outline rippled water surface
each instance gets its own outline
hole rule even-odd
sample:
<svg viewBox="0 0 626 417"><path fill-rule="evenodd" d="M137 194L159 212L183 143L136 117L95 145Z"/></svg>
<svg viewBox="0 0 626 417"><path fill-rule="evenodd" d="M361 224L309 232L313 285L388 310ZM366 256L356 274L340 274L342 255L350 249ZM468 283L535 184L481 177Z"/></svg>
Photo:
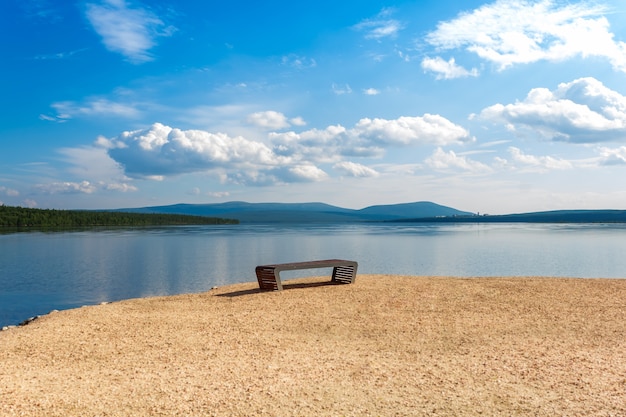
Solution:
<svg viewBox="0 0 626 417"><path fill-rule="evenodd" d="M279 225L189 226L142 229L101 229L84 231L11 233L0 235L0 326L17 323L28 317L46 313L53 309L62 309L129 298L205 291L214 286L255 280L254 267L261 264L332 258L352 259L359 262L359 273L455 276L548 276L625 278L626 272L626 225L583 224L577 225L538 224L352 224L348 225L293 226ZM326 273L318 270L292 272L285 278Z"/></svg>

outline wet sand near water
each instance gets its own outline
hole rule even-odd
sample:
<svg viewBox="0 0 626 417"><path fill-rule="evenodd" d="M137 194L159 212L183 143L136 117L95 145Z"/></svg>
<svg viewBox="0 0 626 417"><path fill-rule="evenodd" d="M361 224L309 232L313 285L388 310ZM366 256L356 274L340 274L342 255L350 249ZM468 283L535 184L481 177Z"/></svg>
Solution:
<svg viewBox="0 0 626 417"><path fill-rule="evenodd" d="M626 416L626 280L613 279L412 277L385 275L358 275L355 285L331 285L326 277L289 281L282 292L259 292L256 282L225 286L205 293L129 300L59 312L40 317L29 325L0 332L0 416L480 416Z"/></svg>

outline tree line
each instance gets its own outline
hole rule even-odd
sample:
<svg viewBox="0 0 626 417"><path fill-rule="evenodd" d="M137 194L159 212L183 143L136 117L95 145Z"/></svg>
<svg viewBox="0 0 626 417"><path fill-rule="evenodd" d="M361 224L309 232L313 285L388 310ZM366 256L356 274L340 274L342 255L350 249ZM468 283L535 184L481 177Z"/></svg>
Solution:
<svg viewBox="0 0 626 417"><path fill-rule="evenodd" d="M0 227L19 228L39 228L113 226L148 226L171 225L201 225L238 224L239 220L211 217L176 214L140 213L108 211L38 209L0 205Z"/></svg>

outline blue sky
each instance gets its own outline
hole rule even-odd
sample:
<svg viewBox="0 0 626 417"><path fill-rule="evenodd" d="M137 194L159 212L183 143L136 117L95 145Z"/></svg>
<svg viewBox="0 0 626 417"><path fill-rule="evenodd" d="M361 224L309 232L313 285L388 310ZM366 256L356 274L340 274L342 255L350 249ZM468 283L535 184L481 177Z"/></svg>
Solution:
<svg viewBox="0 0 626 417"><path fill-rule="evenodd" d="M350 208L418 201L431 201L463 210L494 214L561 209L604 208L626 209L626 3L617 0L583 2L550 0L448 1L241 1L4 0L0 8L2 35L0 153L0 204L45 208L119 208L180 203L255 202L324 202Z"/></svg>

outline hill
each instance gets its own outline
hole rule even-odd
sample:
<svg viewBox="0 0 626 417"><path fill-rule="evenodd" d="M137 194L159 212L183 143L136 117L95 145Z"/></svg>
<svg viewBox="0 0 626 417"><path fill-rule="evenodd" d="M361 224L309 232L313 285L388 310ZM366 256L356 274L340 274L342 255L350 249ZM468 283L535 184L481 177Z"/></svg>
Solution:
<svg viewBox="0 0 626 417"><path fill-rule="evenodd" d="M430 202L418 202L402 204L372 206L357 210L344 208L318 202L304 203L253 203L235 201L217 204L180 204L129 209L119 209L118 211L145 213L155 213L182 214L200 216L214 216L235 219L243 223L330 223L376 221L446 216L467 216L473 214Z"/></svg>
<svg viewBox="0 0 626 417"><path fill-rule="evenodd" d="M474 213L463 212L453 208L443 206L430 202L419 202L415 203L410 203L390 205L378 205L367 207L358 211L360 216L366 217L369 219L377 219L384 220L413 218L417 212L419 218L447 217L464 216L472 216Z"/></svg>

